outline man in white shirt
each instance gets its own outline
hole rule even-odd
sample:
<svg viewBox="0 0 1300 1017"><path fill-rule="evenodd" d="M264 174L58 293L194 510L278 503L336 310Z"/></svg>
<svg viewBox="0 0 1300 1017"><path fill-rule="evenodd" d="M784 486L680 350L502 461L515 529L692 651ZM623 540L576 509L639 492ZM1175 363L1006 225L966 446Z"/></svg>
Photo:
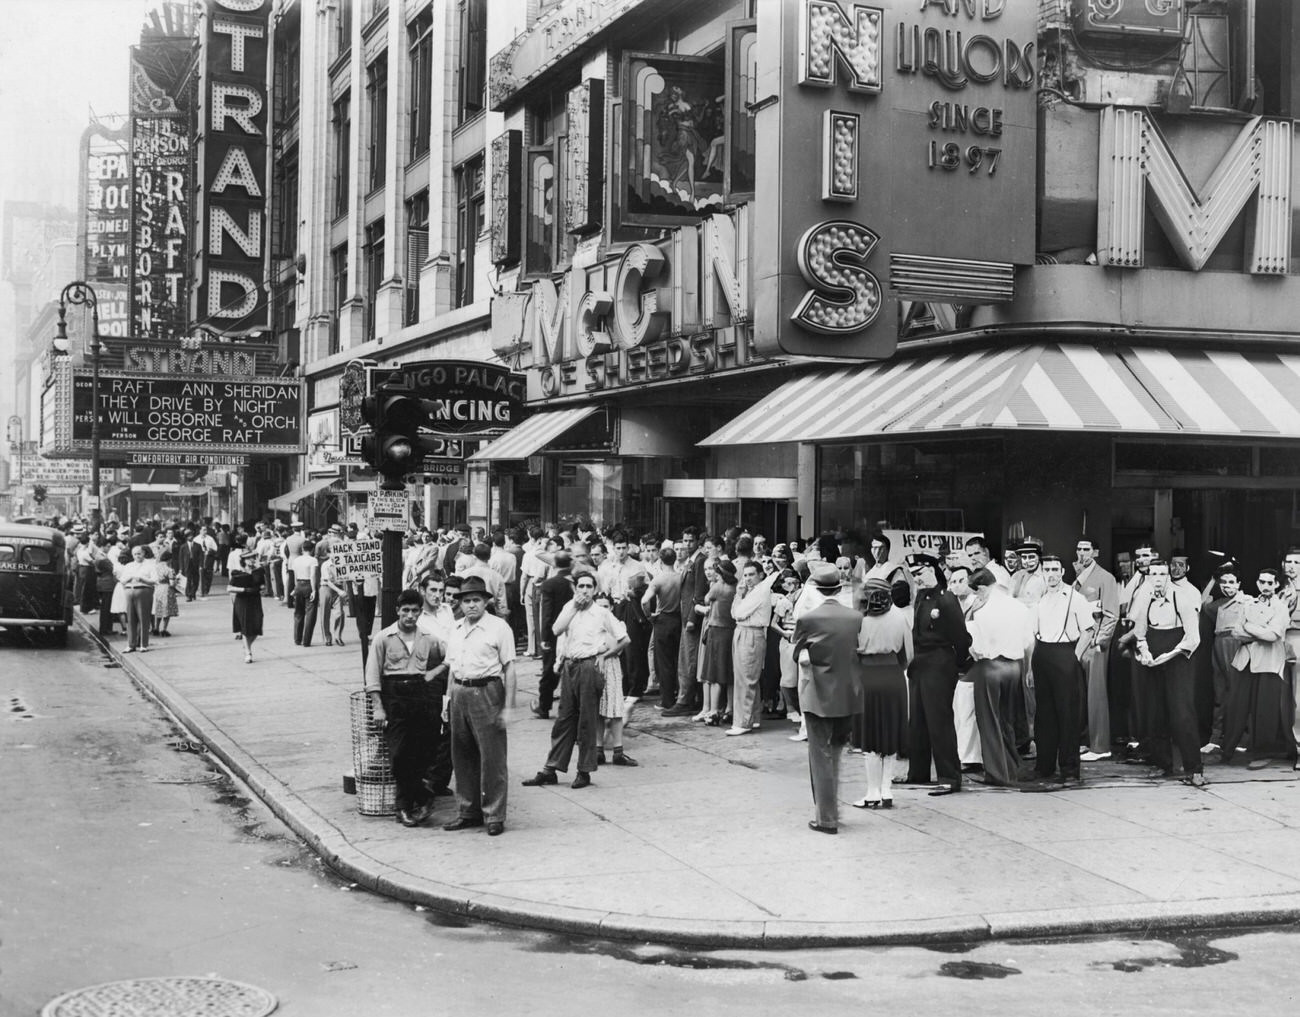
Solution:
<svg viewBox="0 0 1300 1017"><path fill-rule="evenodd" d="M1049 782L1058 772L1065 783L1080 781L1079 743L1081 726L1081 693L1083 674L1076 651L1094 625L1093 604L1070 585L1063 583L1063 564L1057 555L1043 555L1039 561L1045 587L1042 596L1031 609L1035 620L1035 644L1032 659L1037 704L1035 735L1037 746L1036 775L1041 782Z"/></svg>
<svg viewBox="0 0 1300 1017"><path fill-rule="evenodd" d="M767 633L772 617L772 587L779 577L778 572L762 579L762 568L756 561L751 560L745 564L732 607L732 615L736 625L732 638L733 672L734 676L732 702L733 724L725 733L729 736L744 735L758 729L761 706L759 687L766 653Z"/></svg>
<svg viewBox="0 0 1300 1017"><path fill-rule="evenodd" d="M538 629L540 598L540 586L547 574L547 565L538 556L538 552L545 549L542 528L535 526L529 532L529 539L523 546L523 555L520 566L521 596L525 612L526 632L527 639L526 650L528 656L537 657L541 653Z"/></svg>
<svg viewBox="0 0 1300 1017"><path fill-rule="evenodd" d="M1010 590L1011 584L1011 574L991 556L991 551L985 537L972 537L966 541L964 547L974 569L986 568L994 577L995 581L1005 590Z"/></svg>
<svg viewBox="0 0 1300 1017"><path fill-rule="evenodd" d="M457 831L486 825L489 836L503 834L506 815L508 774L506 730L503 717L503 708L515 706L515 642L508 623L487 613L489 594L484 579L473 575L464 580L457 595L463 614L448 640L447 657L452 677L447 712L450 724L452 761L455 775L458 819L443 826L446 831Z"/></svg>
<svg viewBox="0 0 1300 1017"><path fill-rule="evenodd" d="M1173 776L1172 746L1177 745L1184 769L1183 782L1195 787L1205 786L1196 717L1190 659L1200 642L1199 625L1200 596L1171 586L1167 563L1155 558L1148 567L1148 595L1134 599L1132 607L1139 683L1146 690L1147 726L1144 730L1156 778Z"/></svg>
<svg viewBox="0 0 1300 1017"><path fill-rule="evenodd" d="M433 736L434 743L424 785L435 796L453 794L449 786L452 773L452 765L448 724L442 721L443 709L448 690L448 678L445 669L430 681L430 692L435 701L436 714L438 721ZM417 621L418 629L433 638L445 652L457 623L452 609L444 600L446 589L444 576L439 572L427 572L420 578L420 592L423 598L422 610Z"/></svg>
<svg viewBox="0 0 1300 1017"><path fill-rule="evenodd" d="M1242 644L1235 655L1234 664L1237 675L1225 707L1222 762L1229 765L1238 761L1236 750L1249 726L1250 744L1243 760L1251 770L1261 769L1268 765L1270 756L1284 756L1291 748L1290 715L1279 716L1278 704L1288 702L1284 690L1287 650L1286 636L1291 612L1286 598L1279 590L1278 571L1270 567L1261 569L1257 581L1258 599L1246 604L1235 630Z"/></svg>
<svg viewBox="0 0 1300 1017"><path fill-rule="evenodd" d="M1024 660L1034 643L1033 619L1030 610L1009 595L990 569L980 568L972 575L969 582L975 601L966 621L972 638L970 653L975 662L970 672L974 687L976 719L980 737L985 783L993 786L1018 787L1021 758L1016 747L1015 724Z"/></svg>
<svg viewBox="0 0 1300 1017"><path fill-rule="evenodd" d="M1127 762L1140 762L1139 741L1147 725L1148 697L1140 684L1134 684L1140 672L1133 656L1113 653L1108 674L1108 695L1111 705L1112 738L1127 740ZM1149 566L1156 556L1153 544L1143 540L1135 546L1133 553L1134 572L1119 590L1119 617L1115 642L1122 646L1132 644L1136 602L1142 601L1150 590L1147 584Z"/></svg>
<svg viewBox="0 0 1300 1017"><path fill-rule="evenodd" d="M628 643L626 630L610 611L594 602L597 586L596 577L586 571L575 578L573 599L564 605L553 627L554 636L563 638L560 650L562 659L558 715L552 729L550 750L544 767L533 777L523 782L524 786L544 786L558 783L557 771L567 772L576 742L578 750L577 774L570 787L580 789L591 785L590 775L596 768L599 737L603 727L599 707L605 680L603 665L607 659L619 656ZM632 765L622 752L615 752L612 765Z"/></svg>

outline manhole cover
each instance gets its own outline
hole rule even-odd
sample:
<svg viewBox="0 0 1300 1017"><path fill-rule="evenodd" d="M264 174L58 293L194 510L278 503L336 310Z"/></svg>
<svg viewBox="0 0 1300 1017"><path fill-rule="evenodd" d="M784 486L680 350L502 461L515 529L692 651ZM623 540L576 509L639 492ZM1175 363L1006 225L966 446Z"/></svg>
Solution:
<svg viewBox="0 0 1300 1017"><path fill-rule="evenodd" d="M274 1011L278 1004L274 996L258 987L223 979L190 977L165 977L117 981L76 990L50 1001L41 1011L42 1017L264 1017Z"/></svg>

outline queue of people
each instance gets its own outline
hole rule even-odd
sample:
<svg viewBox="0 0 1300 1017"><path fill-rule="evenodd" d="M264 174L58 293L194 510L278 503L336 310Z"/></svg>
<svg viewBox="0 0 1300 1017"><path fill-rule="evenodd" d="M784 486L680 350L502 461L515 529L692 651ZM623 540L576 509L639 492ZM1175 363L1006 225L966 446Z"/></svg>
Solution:
<svg viewBox="0 0 1300 1017"><path fill-rule="evenodd" d="M1146 767L1150 777L1206 786L1206 763L1258 769L1298 757L1300 717L1294 692L1300 639L1300 548L1251 576L1224 556L1203 586L1192 584L1186 553L1161 559L1147 542L1134 547L1116 576L1100 565L1098 544L1082 536L1068 561L1031 539L1005 550L1000 563L983 537L930 555L893 556L886 536L843 534L768 546L765 537L732 530L715 537L688 526L676 540L580 525L476 532L467 527L414 531L405 538L398 622L373 633L379 576L349 578L335 556L363 533L352 523L314 532L300 524L254 523L228 533L213 525L157 526L145 521L133 528L70 531L77 601L85 612L103 604L102 633L120 622L132 653L167 634L181 602L207 597L213 573L227 573L234 634L251 664L268 597L291 610L294 642L345 645L345 617L354 619L369 691L393 758L400 823L422 826L439 796L455 797L458 813L444 828L504 832L508 784L504 710L514 703L516 658L540 657L542 674L530 715L553 723L549 753L527 787L557 784L573 765L572 789L592 787L599 766L639 766L623 746L623 730L639 705L651 700L662 718L717 727L725 737L746 737L781 719L799 725L789 739L806 744L814 799L813 830L834 833L842 751L863 756L867 793L852 804L862 809L892 809L898 785L921 786L937 797L957 793L966 781L1031 792L1061 790L1085 780L1085 765L1114 761Z"/></svg>

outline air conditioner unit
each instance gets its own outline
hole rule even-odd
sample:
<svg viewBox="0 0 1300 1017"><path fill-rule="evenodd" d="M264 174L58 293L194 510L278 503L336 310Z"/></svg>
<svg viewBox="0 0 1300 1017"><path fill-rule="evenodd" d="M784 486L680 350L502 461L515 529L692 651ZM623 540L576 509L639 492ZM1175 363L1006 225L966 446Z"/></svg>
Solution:
<svg viewBox="0 0 1300 1017"><path fill-rule="evenodd" d="M1167 38L1181 38L1184 34L1187 0L1074 0L1074 32L1081 37L1112 40L1117 36Z"/></svg>

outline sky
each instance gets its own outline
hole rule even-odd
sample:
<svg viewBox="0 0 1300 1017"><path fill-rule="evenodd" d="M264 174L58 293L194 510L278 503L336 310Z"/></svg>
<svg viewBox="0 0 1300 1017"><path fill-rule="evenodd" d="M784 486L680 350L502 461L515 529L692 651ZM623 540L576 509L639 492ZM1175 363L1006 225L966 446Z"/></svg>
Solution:
<svg viewBox="0 0 1300 1017"><path fill-rule="evenodd" d="M60 204L74 211L78 176L78 143L91 115L123 114L127 112L129 47L138 42L141 25L153 4L148 0L0 0L0 207L7 201L33 201Z"/></svg>

